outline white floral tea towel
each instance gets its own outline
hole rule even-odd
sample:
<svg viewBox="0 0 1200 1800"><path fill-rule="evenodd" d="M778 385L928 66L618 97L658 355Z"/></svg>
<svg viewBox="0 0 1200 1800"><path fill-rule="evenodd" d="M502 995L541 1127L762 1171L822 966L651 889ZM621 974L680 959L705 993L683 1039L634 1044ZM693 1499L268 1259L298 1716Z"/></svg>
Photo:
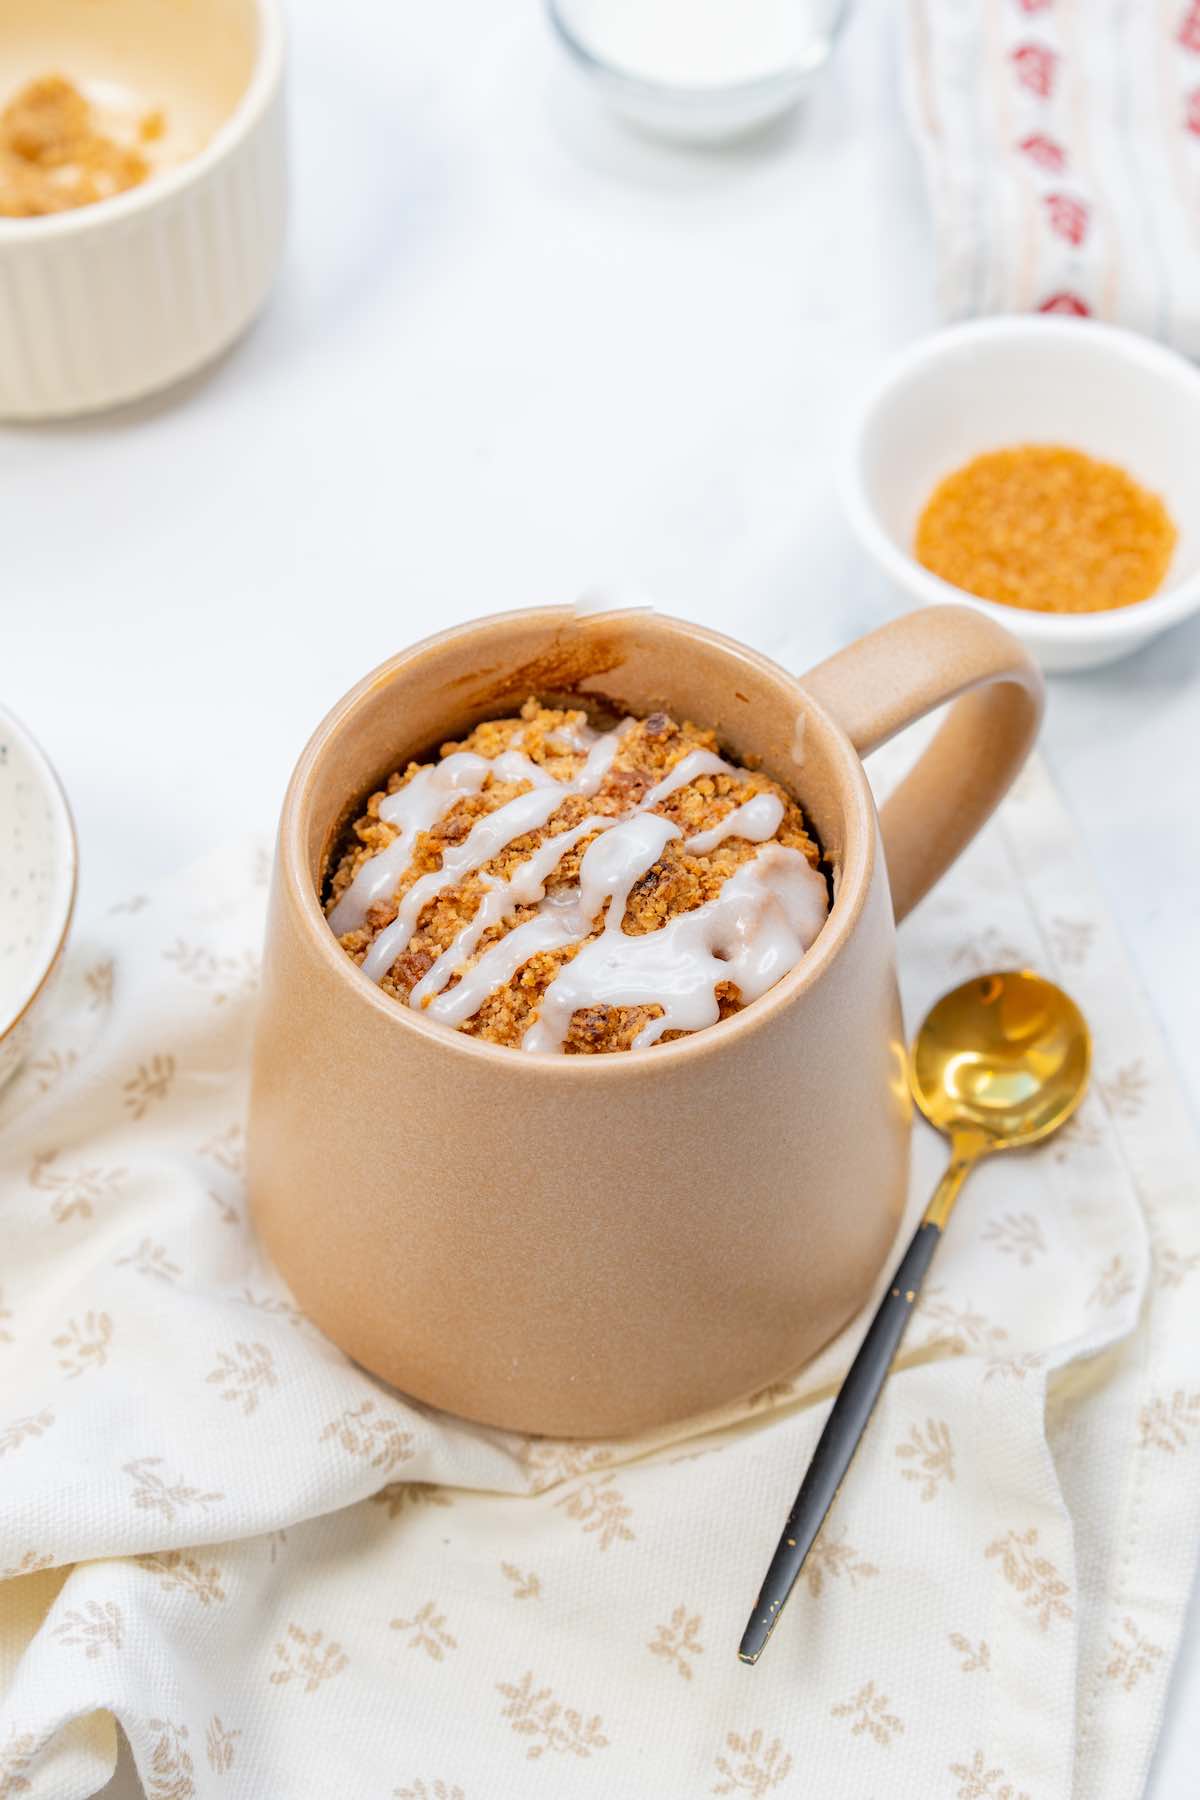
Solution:
<svg viewBox="0 0 1200 1800"><path fill-rule="evenodd" d="M767 1655L750 1671L735 1648L779 1527L863 1326L859 1320L802 1372L733 1409L636 1442L575 1444L523 1439L435 1415L367 1377L309 1325L256 1247L242 1182L246 1072L267 861L261 850L230 851L102 920L80 939L56 1009L0 1118L0 1797L83 1800L109 1778L120 1720L150 1800L695 1800L705 1795L834 1800L1134 1800L1145 1777L1184 1614L1200 1527L1200 1230L1197 1152L1159 1042L1044 772L1032 766L989 831L901 933L906 1007L913 1021L944 987L987 965L1033 963L1076 992L1097 1032L1095 1089L1070 1129L1043 1151L981 1169L960 1207L871 1429ZM945 1151L918 1129L911 1212L919 1212Z"/></svg>

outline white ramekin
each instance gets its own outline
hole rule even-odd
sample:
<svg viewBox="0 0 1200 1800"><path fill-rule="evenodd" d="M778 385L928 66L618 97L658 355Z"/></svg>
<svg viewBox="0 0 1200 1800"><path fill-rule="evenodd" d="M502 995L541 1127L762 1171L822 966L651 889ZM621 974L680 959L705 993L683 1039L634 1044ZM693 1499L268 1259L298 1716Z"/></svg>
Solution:
<svg viewBox="0 0 1200 1800"><path fill-rule="evenodd" d="M10 1079L29 1049L35 1016L45 1004L66 945L77 889L77 850L73 823L65 795L47 756L20 722L0 707L0 1088Z"/></svg>
<svg viewBox="0 0 1200 1800"><path fill-rule="evenodd" d="M1079 670L1123 657L1200 608L1200 373L1183 357L1134 333L1098 323L1055 317L1003 316L952 327L921 340L894 359L878 378L852 424L842 470L842 491L849 519L862 545L910 603L966 603L1008 627L1048 671ZM927 571L911 554L917 518L933 487L948 473L982 451L1032 442L1063 444L1119 464L1166 503L1180 535L1163 588L1150 599L1111 611L1071 615L1034 612L978 599Z"/></svg>
<svg viewBox="0 0 1200 1800"><path fill-rule="evenodd" d="M201 151L125 193L92 206L41 218L0 220L0 419L25 420L83 413L144 396L177 380L219 355L250 323L265 299L282 256L286 209L282 15L277 0L245 0L256 41L249 80L236 104Z"/></svg>

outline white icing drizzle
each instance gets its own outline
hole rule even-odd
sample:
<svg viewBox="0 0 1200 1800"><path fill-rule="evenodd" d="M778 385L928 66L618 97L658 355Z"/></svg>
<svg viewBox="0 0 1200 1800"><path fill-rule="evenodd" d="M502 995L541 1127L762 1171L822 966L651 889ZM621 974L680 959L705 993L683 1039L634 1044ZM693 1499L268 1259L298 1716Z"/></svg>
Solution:
<svg viewBox="0 0 1200 1800"><path fill-rule="evenodd" d="M418 770L406 785L384 798L377 814L382 821L399 826L397 837L363 864L329 916L330 926L340 936L361 926L371 905L390 897L407 867L417 837L437 823L462 796L478 794L489 775L500 781L529 781L533 786L556 787L555 778L516 747L523 734L517 732L504 752L491 759L467 752L454 752L435 765Z"/></svg>
<svg viewBox="0 0 1200 1800"><path fill-rule="evenodd" d="M680 835L678 828L659 815L638 814L615 825L605 819L599 823L609 826L586 850L580 863L580 886L559 902L542 905L536 917L519 926L492 945L456 986L428 1003L428 1015L454 1027L472 1017L490 995L504 986L524 963L541 951L561 949L579 943L591 933L602 905L610 903L603 934L623 937L621 926L632 887L656 863L669 839ZM583 825L573 835L583 834Z"/></svg>
<svg viewBox="0 0 1200 1800"><path fill-rule="evenodd" d="M522 1048L529 1051L560 1052L575 1011L596 1006L660 1006L663 1012L636 1036L632 1049L648 1048L667 1030L694 1031L718 1022L717 984L734 982L744 1003L760 997L800 960L824 923L828 906L824 881L800 852L773 844L742 865L707 904L674 918L654 932L636 935L608 929L585 945L559 972L543 996L538 1017L523 1037Z"/></svg>
<svg viewBox="0 0 1200 1800"><path fill-rule="evenodd" d="M636 722L628 717L615 729L596 738L588 751L583 767L573 782L566 784L569 790L589 797L597 792L607 776L625 735L631 730Z"/></svg>
<svg viewBox="0 0 1200 1800"><path fill-rule="evenodd" d="M764 843L773 838L784 816L784 804L777 794L765 790L735 808L714 826L687 839L684 848L694 854L708 854L728 837L737 837L753 843Z"/></svg>
<svg viewBox="0 0 1200 1800"><path fill-rule="evenodd" d="M586 716L581 714L568 715L568 722L547 734L544 740L547 746L557 751L569 751L584 753L596 742L598 734L586 721Z"/></svg>
<svg viewBox="0 0 1200 1800"><path fill-rule="evenodd" d="M599 815L591 815L578 825L547 840L503 882L483 876L485 892L474 915L411 991L408 1004L419 1008L444 989L453 974L473 953L483 934L517 906L541 902L545 897L545 882L571 848L585 836L613 825L612 820Z"/></svg>
<svg viewBox="0 0 1200 1800"><path fill-rule="evenodd" d="M492 945L452 989L437 996L426 1008L429 1016L450 1027L461 1025L481 1007L491 994L506 985L521 966L541 951L560 949L575 940L563 916L553 909L538 912L534 918L514 928Z"/></svg>
<svg viewBox="0 0 1200 1800"><path fill-rule="evenodd" d="M577 776L571 782L561 783L519 752L507 750L489 764L504 779L531 779L536 785L479 820L461 845L446 852L440 869L424 875L404 894L396 918L375 937L361 966L369 977L378 982L408 945L422 910L440 891L483 866L515 840L544 826L567 797L574 795L589 797L600 788L620 747L620 741L635 721L629 720L596 740Z"/></svg>
<svg viewBox="0 0 1200 1800"><path fill-rule="evenodd" d="M663 1013L636 1037L634 1049L653 1045L665 1030L695 1031L720 1017L715 988L723 981L735 983L745 1003L760 996L792 966L813 941L828 911L824 880L798 852L773 844L736 870L713 900L649 933L627 936L622 927L630 893L681 830L652 809L705 774L747 775L709 750L691 751L621 819L592 815L537 847L505 881L481 876L484 892L475 913L412 991L408 1002L450 1027L462 1024L538 952L582 946L548 986L523 1048L560 1052L574 1012L592 1006L659 1006ZM379 816L399 827L396 839L363 865L329 917L339 936L362 923L371 904L395 892L420 832L429 830L464 794L477 794L488 780L528 783L527 790L478 820L463 842L446 850L440 868L421 877L404 894L395 919L374 938L361 967L378 982L409 944L423 910L440 892L476 872L516 840L545 826L569 795L592 796L603 784L632 720L602 735L574 719L545 740L587 755L575 778L560 782L516 747L520 734L494 759L459 751L418 774L380 805ZM784 818L779 796L764 792L734 808L717 825L686 840L686 847L701 855L731 836L766 845ZM523 904L538 906L537 914L498 940L448 989L487 931ZM579 886L547 896L545 884L574 845L595 834L580 862ZM598 917L607 905L604 929L593 939Z"/></svg>
<svg viewBox="0 0 1200 1800"><path fill-rule="evenodd" d="M680 788L689 784L702 775L723 773L740 780L745 779L746 772L728 763L714 753L706 750L696 750L687 755L661 780L649 790L641 804L643 809L649 810Z"/></svg>
<svg viewBox="0 0 1200 1800"><path fill-rule="evenodd" d="M373 939L361 968L372 979L378 982L408 945L422 910L445 888L452 885L496 856L512 841L544 826L566 797L563 785L553 782L525 792L478 820L462 844L451 848L444 854L441 867L420 877L405 893L395 919Z"/></svg>
<svg viewBox="0 0 1200 1800"><path fill-rule="evenodd" d="M639 810L591 844L581 860L578 913L588 933L605 901L609 902L605 930L620 932L632 887L656 864L669 840L681 835L679 828L660 815Z"/></svg>
<svg viewBox="0 0 1200 1800"><path fill-rule="evenodd" d="M398 834L385 848L364 862L328 917L330 925L339 937L362 926L370 906L392 894L407 867L416 838L440 819L462 796L478 794L495 765L481 756L462 752L452 754L433 766L419 769L405 785L385 798L379 807L379 818L398 827Z"/></svg>
<svg viewBox="0 0 1200 1800"><path fill-rule="evenodd" d="M562 786L543 766L535 762L521 751L510 747L491 760L490 767L498 781L511 782L529 781L534 787Z"/></svg>

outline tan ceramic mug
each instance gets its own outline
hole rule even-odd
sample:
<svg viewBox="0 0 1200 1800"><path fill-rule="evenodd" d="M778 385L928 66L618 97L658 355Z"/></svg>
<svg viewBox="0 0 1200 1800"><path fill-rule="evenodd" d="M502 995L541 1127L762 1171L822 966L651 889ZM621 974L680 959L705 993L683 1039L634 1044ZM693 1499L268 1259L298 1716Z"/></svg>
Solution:
<svg viewBox="0 0 1200 1800"><path fill-rule="evenodd" d="M647 612L578 617L549 608L486 618L420 643L367 677L322 722L301 757L284 802L269 914L250 1119L250 1189L260 1235L306 1311L349 1355L422 1401L495 1425L554 1435L622 1435L744 1395L796 1368L862 1304L895 1235L906 1193L909 1121L893 927L966 845L1002 796L1031 746L1041 712L1041 677L1005 630L969 610L942 606L889 624L797 680L756 652L695 625ZM531 1055L454 1033L383 994L340 950L317 901L326 859L346 822L390 771L487 717L512 713L530 693L642 716L661 708L711 727L737 759L755 758L802 801L835 872L835 902L819 938L800 964L762 998L725 1022L642 1053L590 1056ZM878 818L860 758L916 719L952 699L940 734Z"/></svg>

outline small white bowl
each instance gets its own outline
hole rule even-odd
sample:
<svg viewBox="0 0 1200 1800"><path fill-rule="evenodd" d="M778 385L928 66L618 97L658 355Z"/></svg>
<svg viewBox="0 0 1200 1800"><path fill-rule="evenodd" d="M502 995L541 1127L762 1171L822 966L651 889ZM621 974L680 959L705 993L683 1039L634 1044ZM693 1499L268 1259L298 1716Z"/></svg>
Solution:
<svg viewBox="0 0 1200 1800"><path fill-rule="evenodd" d="M1122 657L1200 609L1200 373L1183 357L1132 332L1099 323L1054 317L1004 316L952 327L918 342L887 365L852 424L842 475L843 498L852 525L865 549L905 594L922 604L966 603L1008 627L1048 671L1080 670ZM938 481L981 452L1028 443L1062 444L1117 464L1164 501L1179 532L1175 553L1160 592L1146 600L1109 611L1070 615L1036 612L978 599L927 571L912 554L916 521Z"/></svg>
<svg viewBox="0 0 1200 1800"><path fill-rule="evenodd" d="M162 141L146 147L156 169L143 184L97 204L43 217L0 220L0 418L25 420L82 413L137 398L169 385L216 357L247 327L266 297L281 258L286 210L282 23L278 0L5 0L0 12L0 105L37 76L62 73L93 99L134 113L162 109L166 127Z"/></svg>
<svg viewBox="0 0 1200 1800"><path fill-rule="evenodd" d="M849 0L795 0L795 40L779 67L743 78L680 80L649 73L608 57L590 32L586 9L578 0L546 0L551 25L579 71L614 112L641 131L671 143L702 146L731 142L757 131L798 104L824 69L846 16ZM667 7L663 26L695 31L679 5ZM640 0L648 13L660 0Z"/></svg>
<svg viewBox="0 0 1200 1800"><path fill-rule="evenodd" d="M77 850L74 828L65 795L48 759L26 729L10 714L0 708L0 1088L14 1073L29 1047L35 1013L45 1004L67 940L77 888Z"/></svg>

